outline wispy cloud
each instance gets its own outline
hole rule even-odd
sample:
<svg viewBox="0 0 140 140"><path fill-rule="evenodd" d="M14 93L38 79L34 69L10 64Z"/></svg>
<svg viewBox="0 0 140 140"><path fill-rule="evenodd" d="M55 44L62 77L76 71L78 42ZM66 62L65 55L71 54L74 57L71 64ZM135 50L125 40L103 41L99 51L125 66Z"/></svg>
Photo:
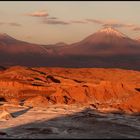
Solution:
<svg viewBox="0 0 140 140"><path fill-rule="evenodd" d="M12 26L13 27L18 27L23 26L19 23L15 22L0 22L0 25Z"/></svg>
<svg viewBox="0 0 140 140"><path fill-rule="evenodd" d="M38 11L31 13L27 14L28 16L35 17L41 17L42 23L46 24L59 25L66 25L71 24L69 22L61 20L58 18L53 16L49 16L49 14L44 10L40 11Z"/></svg>
<svg viewBox="0 0 140 140"><path fill-rule="evenodd" d="M140 31L140 26L133 24L120 22L120 21L112 19L107 20L95 19L94 18L92 19L93 18L89 19L91 18L80 20L62 20L57 17L53 16L49 16L48 12L47 12L44 10L40 11L38 11L31 13L27 14L28 16L37 17L41 17L42 22L43 24L58 25L63 25L78 24L92 24L90 23L101 25L99 26L107 27L122 28L126 28L131 30L134 31ZM0 24L2 24L1 22ZM15 25L16 27L16 24ZM18 24L17 25L18 27Z"/></svg>
<svg viewBox="0 0 140 140"><path fill-rule="evenodd" d="M43 22L45 24L50 24L57 25L55 24L60 25L66 25L71 24L69 22L57 19L44 19Z"/></svg>
<svg viewBox="0 0 140 140"><path fill-rule="evenodd" d="M43 19L43 23L48 24L55 24L53 25L58 24L64 25L77 24L87 24L91 23L100 25L104 27L108 27L121 28L125 28L129 29L133 31L140 31L140 26L134 24L126 23L121 22L116 20L102 20L92 19L76 20L65 21L63 20L59 20L59 18L55 17L47 17L47 19L46 17L44 21Z"/></svg>
<svg viewBox="0 0 140 140"><path fill-rule="evenodd" d="M129 29L133 31L140 31L140 26L134 24L126 23L121 22L116 20L104 20L90 19L85 19L90 23L98 24L104 27L108 27L121 28L125 28Z"/></svg>
<svg viewBox="0 0 140 140"><path fill-rule="evenodd" d="M104 21L95 19L87 19L85 20L89 22L87 23L89 23L102 24L104 23Z"/></svg>
<svg viewBox="0 0 140 140"><path fill-rule="evenodd" d="M44 10L40 11L38 11L26 14L27 16L36 17L41 17L42 23L46 24L59 25L67 25L76 23L83 24L87 23L87 21L81 20L67 20L69 21L59 19L58 17L53 16L49 16L48 12L47 12Z"/></svg>
<svg viewBox="0 0 140 140"><path fill-rule="evenodd" d="M118 28L131 28L135 26L136 25L130 24L132 25L127 24L117 23L107 23L102 25L105 27L109 26L113 27Z"/></svg>
<svg viewBox="0 0 140 140"><path fill-rule="evenodd" d="M89 22L82 20L71 20L70 23L74 23L83 24L87 24Z"/></svg>
<svg viewBox="0 0 140 140"><path fill-rule="evenodd" d="M8 25L18 27L23 26L20 24L15 22L11 22L9 23L8 24Z"/></svg>
<svg viewBox="0 0 140 140"><path fill-rule="evenodd" d="M40 11L36 11L31 13L26 14L29 16L36 17L47 17L49 14L44 10Z"/></svg>
<svg viewBox="0 0 140 140"><path fill-rule="evenodd" d="M119 21L115 20L110 20L112 19L108 20L101 20L97 19L99 20L95 19L85 19L89 22L92 23L99 24L105 27L110 26L118 28L126 27L129 28L136 26L133 24L129 24L123 23Z"/></svg>
<svg viewBox="0 0 140 140"><path fill-rule="evenodd" d="M56 17L48 17L42 21L44 22L43 23L48 24L52 24L56 25L55 24L65 25L76 24L74 23L79 24L86 24L89 22L82 20L70 20L68 21L62 20Z"/></svg>
<svg viewBox="0 0 140 140"><path fill-rule="evenodd" d="M59 18L56 17L47 17L47 19L55 20Z"/></svg>

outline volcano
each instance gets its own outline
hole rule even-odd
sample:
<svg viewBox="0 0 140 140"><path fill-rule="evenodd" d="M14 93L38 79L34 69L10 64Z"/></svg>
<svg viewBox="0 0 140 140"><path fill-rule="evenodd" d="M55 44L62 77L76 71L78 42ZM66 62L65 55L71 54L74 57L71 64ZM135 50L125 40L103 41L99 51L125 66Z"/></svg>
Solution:
<svg viewBox="0 0 140 140"><path fill-rule="evenodd" d="M72 44L68 47L63 49L61 52L61 54L66 55L84 55L91 56L89 55L99 56L103 56L120 55L128 55L136 54L134 55L140 54L140 43L130 38L124 34L118 31L117 30L110 27L108 28L104 28L95 33L91 35L79 42Z"/></svg>
<svg viewBox="0 0 140 140"><path fill-rule="evenodd" d="M58 59L57 64L68 67L105 67L105 68L109 67L118 68L135 69L139 70L140 68L139 64L140 60L140 43L136 40L132 39L126 35L120 32L113 28L108 27L110 28L104 28L89 36L82 40L82 41L74 43L60 49L57 53L60 58Z"/></svg>

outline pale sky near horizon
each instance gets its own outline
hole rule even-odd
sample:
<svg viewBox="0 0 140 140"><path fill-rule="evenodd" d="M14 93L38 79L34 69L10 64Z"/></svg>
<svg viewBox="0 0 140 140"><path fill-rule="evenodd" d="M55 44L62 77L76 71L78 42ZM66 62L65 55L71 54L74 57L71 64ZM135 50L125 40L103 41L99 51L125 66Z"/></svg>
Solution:
<svg viewBox="0 0 140 140"><path fill-rule="evenodd" d="M34 43L45 44L51 44L59 42L73 43L79 41L102 28L109 25L114 27L118 30L124 33L130 37L135 38L140 37L140 2L138 1L132 2L134 1L123 1L125 2L117 1L112 2L108 1L98 1L100 2L94 1L79 1L75 2L69 1L62 2L64 1L37 1L10 1L0 1L0 33L6 33L18 39Z"/></svg>

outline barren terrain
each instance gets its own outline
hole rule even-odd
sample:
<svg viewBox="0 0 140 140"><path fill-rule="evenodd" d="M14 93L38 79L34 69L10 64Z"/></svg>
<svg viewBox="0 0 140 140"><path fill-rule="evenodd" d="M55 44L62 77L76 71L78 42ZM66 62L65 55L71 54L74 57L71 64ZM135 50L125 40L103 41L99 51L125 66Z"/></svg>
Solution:
<svg viewBox="0 0 140 140"><path fill-rule="evenodd" d="M1 102L0 111L0 137L3 138L140 138L140 120L139 116L140 112L140 72L138 71L120 69L90 68L56 68L44 67L36 68L15 66L7 69L2 69L0 72L0 97ZM9 115L4 115L9 113Z"/></svg>

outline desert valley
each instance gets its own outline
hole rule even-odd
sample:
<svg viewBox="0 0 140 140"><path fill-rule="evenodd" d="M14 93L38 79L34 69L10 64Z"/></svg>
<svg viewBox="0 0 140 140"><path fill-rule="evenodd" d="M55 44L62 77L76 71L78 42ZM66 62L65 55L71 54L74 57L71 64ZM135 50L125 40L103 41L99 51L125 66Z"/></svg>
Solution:
<svg viewBox="0 0 140 140"><path fill-rule="evenodd" d="M0 32L6 32L0 34L0 139L45 139L49 138L58 139L89 139L100 138L111 139L115 138L124 139L128 138L133 139L140 138L140 47L140 38L138 38L140 29L140 22L135 11L139 10L138 4L134 3L130 4L128 3L122 6L120 1L116 4L110 3L87 2L83 3L74 2L68 3L62 2L59 6L57 2L43 2L29 3L29 8L25 2L15 4L8 9L9 5L6 3L0 3ZM33 8L45 7L47 3L48 9L33 12ZM136 7L134 10L134 4ZM135 23L129 23L131 21Z"/></svg>
<svg viewBox="0 0 140 140"><path fill-rule="evenodd" d="M1 53L12 62L8 62L3 56L4 63L0 68L0 98L1 102L0 127L1 128L0 135L1 138L105 138L139 138L139 130L140 96L140 75L138 62L140 54L140 43L125 36L111 28L105 28L87 38L79 43L72 44L71 46L60 46L64 44L52 47L40 46L19 41L7 35L1 35ZM110 60L110 68L88 68L94 64L94 60L97 66L108 66L104 60L105 64L101 65L97 59L88 60L89 58L97 56L102 60L101 54L102 53L108 57L115 57L116 59L120 59L120 53L124 53L126 58L130 57L132 55L136 54L131 63L126 62L125 65L123 61L129 59L122 59L117 64L121 67L122 65L124 69L116 68L112 68L117 65L113 59ZM38 59L40 61L46 57L54 65L47 65L51 67L33 67L34 63L41 63L34 60ZM126 44L121 47L113 46L115 42ZM102 125L108 125L109 122L111 125L99 132L100 127L104 127ZM104 51L104 45L100 47L101 42L103 44L108 43L107 47ZM58 63L57 58L59 60L61 67L54 67ZM78 58L88 58L86 62ZM128 67L136 69L137 70L129 70ZM130 52L125 52L126 48L130 50ZM64 64L72 64L72 67L66 65ZM42 64L46 65L46 61L42 63ZM77 63L67 63L73 61ZM85 132L82 136L80 132ZM77 67L72 68L78 63ZM84 46L83 44L87 44L89 46ZM6 47L9 47L8 52L7 51ZM130 134L132 131L133 128L134 133ZM120 50L124 48L124 52ZM87 126L84 125L86 121ZM26 62L23 65L22 62ZM63 68L61 64L65 66Z"/></svg>
<svg viewBox="0 0 140 140"><path fill-rule="evenodd" d="M139 138L139 133L140 125L139 121L140 105L139 101L140 99L140 72L138 71L106 68L61 68L39 67L28 67L14 66L0 72L0 94L3 105L1 105L0 126L2 131L0 134L0 138L117 138ZM102 127L106 127L100 131L99 131Z"/></svg>

